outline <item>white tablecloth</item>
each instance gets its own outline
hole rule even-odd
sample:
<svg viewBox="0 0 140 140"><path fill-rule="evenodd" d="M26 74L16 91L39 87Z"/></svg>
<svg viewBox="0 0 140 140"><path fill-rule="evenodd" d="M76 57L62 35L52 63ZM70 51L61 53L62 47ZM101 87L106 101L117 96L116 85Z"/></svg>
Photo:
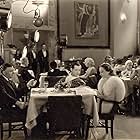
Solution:
<svg viewBox="0 0 140 140"><path fill-rule="evenodd" d="M53 89L55 88L48 88L47 91L43 91L45 90L41 88L34 88L31 90L30 101L29 99L29 104L27 112L26 124L25 125L27 128L31 130L37 124L36 119L41 112L40 108L46 103L49 96L71 96L71 95L75 96L75 94L74 92L68 93L67 91L63 92L57 92ZM80 95L82 96L82 100L84 104L84 113L93 116L93 121L95 126L97 126L99 118L97 108L97 104L95 98L96 92L95 90L88 87L81 87L77 88L74 88L70 90L76 91L76 95Z"/></svg>

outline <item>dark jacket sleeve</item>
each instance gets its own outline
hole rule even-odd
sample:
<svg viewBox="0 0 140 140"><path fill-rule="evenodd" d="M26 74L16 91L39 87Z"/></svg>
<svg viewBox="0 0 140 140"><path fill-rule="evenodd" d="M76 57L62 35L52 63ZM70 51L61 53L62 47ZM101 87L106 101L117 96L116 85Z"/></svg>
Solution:
<svg viewBox="0 0 140 140"><path fill-rule="evenodd" d="M30 91L24 83L23 85L17 88L16 88L15 92L16 92L17 99L21 98L22 96L27 95L28 92Z"/></svg>
<svg viewBox="0 0 140 140"><path fill-rule="evenodd" d="M0 86L0 98L1 102L0 100L0 106L2 106L6 105L7 106L15 104L17 100L15 97L9 94L8 93L4 86Z"/></svg>

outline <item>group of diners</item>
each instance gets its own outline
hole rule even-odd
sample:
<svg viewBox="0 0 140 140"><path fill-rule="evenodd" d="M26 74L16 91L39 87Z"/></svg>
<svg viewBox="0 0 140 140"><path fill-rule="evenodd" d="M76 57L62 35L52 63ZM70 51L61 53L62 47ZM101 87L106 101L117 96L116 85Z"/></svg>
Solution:
<svg viewBox="0 0 140 140"><path fill-rule="evenodd" d="M84 59L84 60L81 66L80 62L76 62L71 65L70 71L66 70L61 71L57 67L57 63L54 61L50 63L50 68L51 66L50 72L49 70L48 75L52 76L56 76L65 75L65 77L61 79L55 84L54 88L59 88L62 84L64 88L69 86L71 88L79 87L80 86L82 87L87 85L89 81L88 81L93 75L94 77L94 82L98 97L103 98L107 100L115 101L119 102L123 100L125 96L125 87L124 82L120 79L122 78L119 77L124 76L128 77L129 74L130 78L139 77L139 71L140 59L138 59L137 64L137 66L133 67L132 66L133 63L131 59L126 60L125 65L120 64L116 63L113 67L114 59L110 56L106 56L105 60L104 61L99 67L100 68L96 68L95 63L93 59L88 57ZM0 77L0 101L1 99L0 105L0 109L1 107L0 113L4 115L8 115L12 117L12 115L24 115L26 120L26 112L28 105L28 101L24 102L21 100L22 96L26 95L30 95L31 88L38 87L39 83L38 79L35 75L33 71L33 70L28 68L29 62L28 58L27 57L23 57L20 62L21 63L19 67L18 67L16 71L15 69L11 64L5 63L3 65ZM33 129L32 133L32 137L33 136L37 134L41 134L42 129L43 127L39 125L38 125ZM87 69L86 70L82 75L81 72L83 63L85 65ZM108 113L111 109L111 105L110 108L104 108L106 109ZM38 121L43 121L43 118L39 118Z"/></svg>

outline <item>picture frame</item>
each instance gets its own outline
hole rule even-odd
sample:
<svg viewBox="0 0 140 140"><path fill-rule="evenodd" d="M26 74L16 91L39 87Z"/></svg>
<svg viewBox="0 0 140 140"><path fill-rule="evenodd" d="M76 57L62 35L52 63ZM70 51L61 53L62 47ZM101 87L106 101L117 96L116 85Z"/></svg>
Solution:
<svg viewBox="0 0 140 140"><path fill-rule="evenodd" d="M98 5L96 4L91 3L81 2L74 1L74 14L75 30L75 37L79 39L81 38L84 39L84 38L86 39L90 38L88 39L94 39L94 38L98 39L99 37L99 29L98 12Z"/></svg>
<svg viewBox="0 0 140 140"><path fill-rule="evenodd" d="M58 26L58 36L59 38L61 34L66 34L68 38L67 44L66 47L69 48L86 48L84 49L91 48L100 48L109 49L110 47L110 38L111 30L110 21L111 23L110 14L110 0L101 0L97 1L95 0L91 1L81 0L71 0L73 1L68 1L65 3L61 3L59 8L58 19L59 19ZM80 27L80 23L77 19L77 3L78 3L82 4L80 5L82 8L83 3L94 7L95 6L97 13L96 19L96 23L98 26L98 31L95 33L94 31L94 35L80 35ZM62 19L62 21L59 20ZM71 17L73 18L70 18Z"/></svg>

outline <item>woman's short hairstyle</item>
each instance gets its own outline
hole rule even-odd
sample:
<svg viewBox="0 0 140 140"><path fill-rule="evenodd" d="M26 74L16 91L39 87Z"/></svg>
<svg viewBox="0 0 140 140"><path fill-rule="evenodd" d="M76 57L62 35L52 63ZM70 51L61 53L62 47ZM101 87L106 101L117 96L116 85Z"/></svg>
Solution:
<svg viewBox="0 0 140 140"><path fill-rule="evenodd" d="M116 74L114 74L112 66L108 63L104 63L99 66L103 68L108 72L109 72L109 75L114 76Z"/></svg>
<svg viewBox="0 0 140 140"><path fill-rule="evenodd" d="M89 65L91 66L95 66L95 61L91 58L87 57L84 61L85 62Z"/></svg>

